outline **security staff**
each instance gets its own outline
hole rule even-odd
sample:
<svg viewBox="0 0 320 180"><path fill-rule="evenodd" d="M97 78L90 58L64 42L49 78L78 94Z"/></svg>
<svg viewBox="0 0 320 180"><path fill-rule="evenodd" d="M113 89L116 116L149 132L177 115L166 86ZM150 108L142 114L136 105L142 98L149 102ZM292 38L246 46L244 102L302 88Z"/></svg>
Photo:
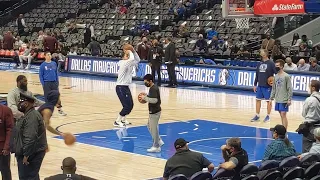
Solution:
<svg viewBox="0 0 320 180"><path fill-rule="evenodd" d="M152 46L149 50L147 58L149 63L150 63L152 71L153 80L155 80L155 75L157 71L158 80L157 83L158 86L161 86L161 67L163 54L163 50L158 44L158 40L156 39L155 38L152 42Z"/></svg>
<svg viewBox="0 0 320 180"><path fill-rule="evenodd" d="M316 80L312 80L309 86L309 94L312 94L305 101L303 107L302 115L304 118L304 123L300 125L297 131L299 134L303 134L303 145L302 150L303 148L303 153L308 152L309 152L310 149L315 140L313 132L315 128L320 126L320 95L319 91L320 87L320 81Z"/></svg>
<svg viewBox="0 0 320 180"><path fill-rule="evenodd" d="M14 137L19 138L22 146L20 152L17 151L18 147L15 143L16 149L16 157L18 164L18 171L20 180L40 180L39 176L39 172L42 162L44 158L47 147L46 129L44 123L43 119L40 113L36 109L35 111L34 104L35 100L33 97L20 93L20 101L18 105L18 110L24 113L24 115L18 122L16 126L18 127L21 135Z"/></svg>

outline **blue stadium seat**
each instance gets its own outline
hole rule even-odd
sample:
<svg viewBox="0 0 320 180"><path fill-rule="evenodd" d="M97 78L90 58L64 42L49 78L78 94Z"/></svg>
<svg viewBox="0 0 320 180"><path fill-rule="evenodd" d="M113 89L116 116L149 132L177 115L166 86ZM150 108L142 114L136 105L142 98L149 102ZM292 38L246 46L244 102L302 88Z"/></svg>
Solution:
<svg viewBox="0 0 320 180"><path fill-rule="evenodd" d="M240 180L259 180L259 178L255 175L251 175L249 176L248 176Z"/></svg>
<svg viewBox="0 0 320 180"><path fill-rule="evenodd" d="M298 158L296 156L293 156L286 158L282 161L281 162L279 165L279 171L283 173L283 174L287 172L294 167L298 166L300 162Z"/></svg>
<svg viewBox="0 0 320 180"><path fill-rule="evenodd" d="M231 66L236 66L237 64L237 60L231 60Z"/></svg>
<svg viewBox="0 0 320 180"><path fill-rule="evenodd" d="M286 180L291 180L297 178L303 178L304 176L304 169L301 167L295 167L293 168L284 174L283 179Z"/></svg>
<svg viewBox="0 0 320 180"><path fill-rule="evenodd" d="M243 67L247 67L250 66L250 61L244 60L243 65Z"/></svg>
<svg viewBox="0 0 320 180"><path fill-rule="evenodd" d="M212 175L208 172L204 172L200 171L201 172L198 172L191 176L190 180L210 180L212 179Z"/></svg>
<svg viewBox="0 0 320 180"><path fill-rule="evenodd" d="M320 171L320 162L317 162L308 167L305 171L305 178L308 178L309 179L318 175L319 175Z"/></svg>
<svg viewBox="0 0 320 180"><path fill-rule="evenodd" d="M243 67L244 61L242 60L237 60L237 66Z"/></svg>
<svg viewBox="0 0 320 180"><path fill-rule="evenodd" d="M279 162L275 160L267 160L263 162L262 162L259 168L259 171L267 170L277 168L279 167Z"/></svg>
<svg viewBox="0 0 320 180"><path fill-rule="evenodd" d="M320 175L316 176L309 180L320 180Z"/></svg>
<svg viewBox="0 0 320 180"><path fill-rule="evenodd" d="M276 180L282 177L282 173L278 171L274 170L276 171L273 171L269 173L264 177L260 180Z"/></svg>
<svg viewBox="0 0 320 180"><path fill-rule="evenodd" d="M223 64L225 66L230 66L231 64L231 60L228 60L228 59L224 61Z"/></svg>
<svg viewBox="0 0 320 180"><path fill-rule="evenodd" d="M229 171L231 170L227 170L220 168L221 169L217 169L219 170L214 174L212 179L214 180L223 179L227 180L230 179L230 180L233 179L234 175L235 177L235 171L233 170Z"/></svg>
<svg viewBox="0 0 320 180"><path fill-rule="evenodd" d="M309 154L308 154L304 156L303 157L300 161L300 165L299 166L306 169L307 168L316 162L318 162L320 159L320 158L317 154L313 154L311 153Z"/></svg>
<svg viewBox="0 0 320 180"><path fill-rule="evenodd" d="M178 175L175 175L169 178L169 180L188 180L188 179L185 175L181 174L176 174Z"/></svg>
<svg viewBox="0 0 320 180"><path fill-rule="evenodd" d="M247 164L247 165L243 167L240 171L240 178L244 178L251 175L256 175L258 171L258 167L253 164Z"/></svg>

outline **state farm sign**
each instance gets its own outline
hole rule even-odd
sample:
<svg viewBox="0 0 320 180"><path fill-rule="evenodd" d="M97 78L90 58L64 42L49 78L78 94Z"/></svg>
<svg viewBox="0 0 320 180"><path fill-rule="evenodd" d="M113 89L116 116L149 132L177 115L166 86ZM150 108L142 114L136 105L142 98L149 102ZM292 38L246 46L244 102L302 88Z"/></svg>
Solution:
<svg viewBox="0 0 320 180"><path fill-rule="evenodd" d="M304 14L305 12L304 2L300 0L256 0L255 4L254 5L254 14L259 15L274 15L276 16L278 14Z"/></svg>

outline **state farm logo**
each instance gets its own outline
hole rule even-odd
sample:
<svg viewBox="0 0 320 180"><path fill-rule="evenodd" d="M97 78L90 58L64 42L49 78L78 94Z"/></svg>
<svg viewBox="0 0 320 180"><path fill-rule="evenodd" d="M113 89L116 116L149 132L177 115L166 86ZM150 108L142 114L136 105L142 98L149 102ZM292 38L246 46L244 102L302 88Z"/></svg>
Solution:
<svg viewBox="0 0 320 180"><path fill-rule="evenodd" d="M304 9L304 4L281 4L279 5L275 4L272 9L272 11L276 11L291 10L300 10Z"/></svg>

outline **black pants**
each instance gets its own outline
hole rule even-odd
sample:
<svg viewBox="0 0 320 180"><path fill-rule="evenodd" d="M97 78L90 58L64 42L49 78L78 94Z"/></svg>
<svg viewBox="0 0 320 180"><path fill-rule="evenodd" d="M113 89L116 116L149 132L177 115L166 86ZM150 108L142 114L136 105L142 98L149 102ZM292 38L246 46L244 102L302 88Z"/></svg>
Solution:
<svg viewBox="0 0 320 180"><path fill-rule="evenodd" d="M177 81L175 69L175 64L171 63L172 64L167 64L167 68L169 79L169 84L172 85L177 85Z"/></svg>
<svg viewBox="0 0 320 180"><path fill-rule="evenodd" d="M311 125L309 128L309 132L310 132L308 136L307 137L303 136L302 141L302 153L304 153L309 152L309 151L311 148L313 143L317 141L315 140L313 132L315 128L320 127L318 126Z"/></svg>
<svg viewBox="0 0 320 180"><path fill-rule="evenodd" d="M39 173L41 165L45 155L45 151L40 151L30 156L28 159L29 164L24 166L23 161L24 156L17 156L16 159L17 157L18 168L19 180L40 180Z"/></svg>
<svg viewBox="0 0 320 180"><path fill-rule="evenodd" d="M50 91L55 90L59 90L58 86L59 88L59 86L58 82L54 81L46 81L45 83L44 81L43 88L45 100L46 103L47 101L47 96Z"/></svg>
<svg viewBox="0 0 320 180"><path fill-rule="evenodd" d="M2 155L0 155L0 168L1 172L2 180L12 180L11 172L10 167L10 156L11 158L10 154L6 156Z"/></svg>
<svg viewBox="0 0 320 180"><path fill-rule="evenodd" d="M161 83L161 63L157 63L151 62L152 75L155 82L155 74L157 71L158 80L157 82L159 86Z"/></svg>
<svg viewBox="0 0 320 180"><path fill-rule="evenodd" d="M123 107L119 114L122 116L124 116L129 115L133 108L133 101L130 89L129 90L129 86L116 85L116 92L121 103Z"/></svg>

